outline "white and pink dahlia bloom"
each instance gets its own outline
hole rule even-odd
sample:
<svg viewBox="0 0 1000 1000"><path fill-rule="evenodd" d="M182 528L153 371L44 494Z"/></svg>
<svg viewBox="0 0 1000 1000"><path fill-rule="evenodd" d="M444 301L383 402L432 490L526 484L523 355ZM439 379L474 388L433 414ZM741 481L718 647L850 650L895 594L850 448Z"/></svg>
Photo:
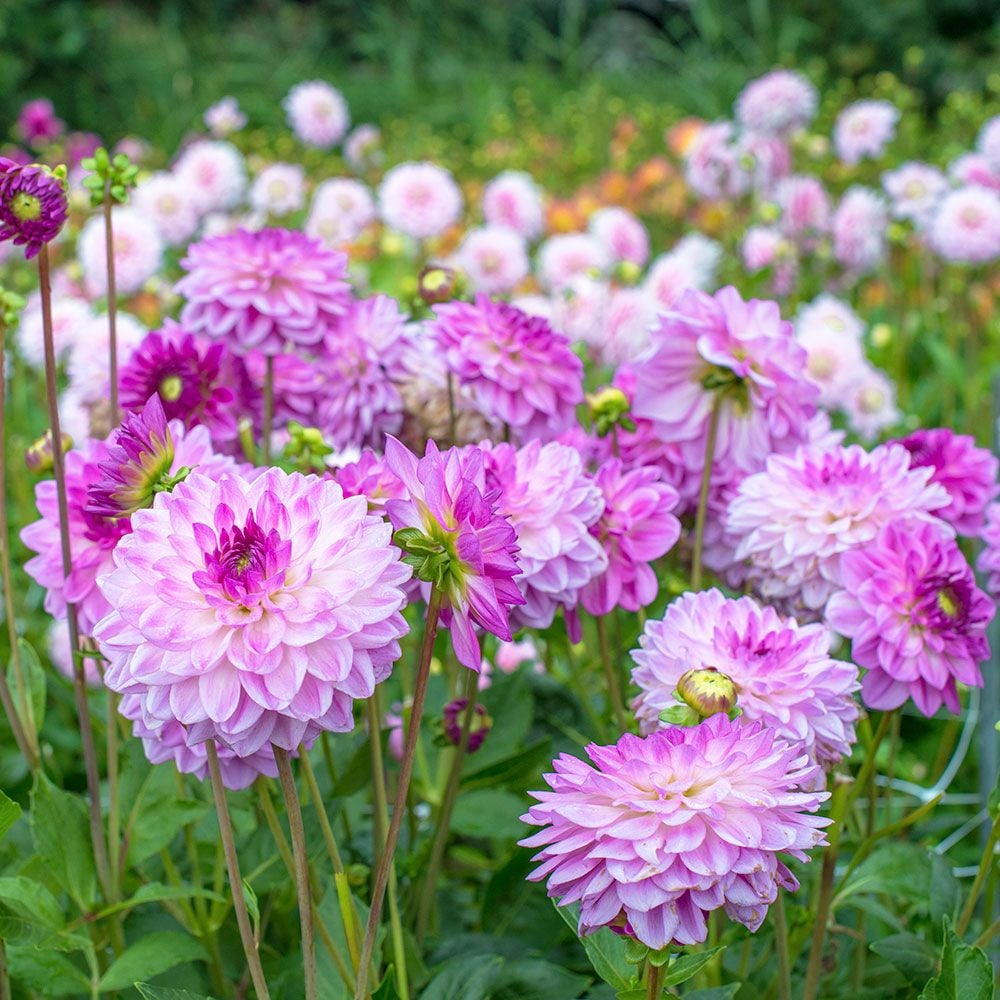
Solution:
<svg viewBox="0 0 1000 1000"><path fill-rule="evenodd" d="M896 218L907 219L920 227L924 227L933 215L939 201L948 189L947 179L941 171L927 163L909 161L882 175L883 188L891 199L892 213Z"/></svg>
<svg viewBox="0 0 1000 1000"><path fill-rule="evenodd" d="M181 266L188 272L174 287L186 300L180 321L191 332L226 340L235 353L244 354L255 349L272 356L290 347L306 347L318 344L346 311L351 297L346 279L347 255L326 249L320 243L299 232L276 228L253 232L238 230L231 234L208 238L190 246Z"/></svg>
<svg viewBox="0 0 1000 1000"><path fill-rule="evenodd" d="M885 200L871 189L860 186L853 186L845 193L834 213L831 226L834 256L838 263L853 275L865 274L877 268L885 259L887 252L886 233L889 219Z"/></svg>
<svg viewBox="0 0 1000 1000"><path fill-rule="evenodd" d="M298 139L307 145L328 150L342 140L351 124L347 102L338 90L324 81L315 80L301 82L292 88L283 102L290 127Z"/></svg>
<svg viewBox="0 0 1000 1000"><path fill-rule="evenodd" d="M657 256L648 270L642 287L661 308L669 309L676 305L683 293L689 290L710 291L715 284L718 268L722 258L722 248L717 242L699 233L691 233L683 237L668 253Z"/></svg>
<svg viewBox="0 0 1000 1000"><path fill-rule="evenodd" d="M982 187L970 185L949 192L940 201L930 223L929 240L932 249L940 256L949 261L977 264L993 261L1000 257L1000 194Z"/></svg>
<svg viewBox="0 0 1000 1000"><path fill-rule="evenodd" d="M611 256L603 243L593 235L584 233L565 233L549 237L539 248L537 262L537 276L542 286L551 291L559 291L567 287L578 277L602 275L611 264Z"/></svg>
<svg viewBox="0 0 1000 1000"><path fill-rule="evenodd" d="M139 291L147 281L157 273L162 264L164 245L157 223L137 209L129 206L116 206L112 212L114 260L117 292L126 296ZM77 254L83 273L84 285L88 294L94 297L101 297L107 294L107 272L105 226L103 216L95 214L84 225L77 241Z"/></svg>
<svg viewBox="0 0 1000 1000"><path fill-rule="evenodd" d="M860 100L842 110L835 123L833 135L834 148L838 157L846 164L855 165L863 159L879 157L894 136L900 113L897 107L886 100Z"/></svg>
<svg viewBox="0 0 1000 1000"><path fill-rule="evenodd" d="M454 257L454 263L466 274L473 290L492 295L508 293L529 275L530 267L525 241L519 234L505 226L488 226L468 230Z"/></svg>
<svg viewBox="0 0 1000 1000"><path fill-rule="evenodd" d="M305 170L300 164L276 163L265 167L255 179L250 192L250 205L257 212L276 217L284 216L300 210L305 205Z"/></svg>
<svg viewBox="0 0 1000 1000"><path fill-rule="evenodd" d="M598 209L591 217L588 224L588 230L604 246L611 263L627 262L643 268L649 258L650 246L649 235L644 225L634 214L616 205Z"/></svg>
<svg viewBox="0 0 1000 1000"><path fill-rule="evenodd" d="M54 293L51 303L52 332L56 358L61 359L71 353L81 340L81 330L96 317L92 308L86 300L67 289L65 294ZM44 367L44 346L41 298L37 291L28 297L23 311L15 328L15 335L21 356L30 364L38 368ZM83 342L83 349L87 350L90 346Z"/></svg>
<svg viewBox="0 0 1000 1000"><path fill-rule="evenodd" d="M213 140L200 140L187 147L178 160L173 171L199 214L203 216L213 212L228 211L237 207L244 197L247 187L246 164L239 150L229 142Z"/></svg>
<svg viewBox="0 0 1000 1000"><path fill-rule="evenodd" d="M442 234L459 220L463 204L462 195L451 173L439 165L429 162L405 162L394 167L385 174L378 191L378 204L380 216L389 227L415 239L422 240Z"/></svg>
<svg viewBox="0 0 1000 1000"><path fill-rule="evenodd" d="M846 302L828 293L824 293L800 308L795 319L795 331L797 336L804 335L807 331L818 330L833 336L860 341L865 331L865 325L853 308Z"/></svg>
<svg viewBox="0 0 1000 1000"><path fill-rule="evenodd" d="M791 70L777 69L769 72L747 84L737 98L735 112L738 122L749 131L766 135L784 137L796 131L806 128L814 118L818 107L818 92L811 82L801 74Z"/></svg>
<svg viewBox="0 0 1000 1000"><path fill-rule="evenodd" d="M307 235L320 240L327 247L333 249L355 240L377 217L374 200L368 187L359 180L341 177L325 181L316 188L304 229Z"/></svg>
<svg viewBox="0 0 1000 1000"><path fill-rule="evenodd" d="M733 123L725 120L706 125L700 129L685 158L685 177L689 186L699 196L712 200L737 198L751 190L752 178L742 157Z"/></svg>
<svg viewBox="0 0 1000 1000"><path fill-rule="evenodd" d="M722 907L730 918L755 931L762 923L780 888L795 892L798 882L778 856L780 852L806 862L806 851L824 843L823 829L831 820L815 815L828 793L802 791L816 782L819 770L800 745L789 745L770 728L717 714L695 727L673 727L642 738L626 733L612 746L589 745L586 750L592 764L562 753L545 779L551 790L531 794L539 800L521 819L543 829L519 843L540 850L533 860L540 863L528 879L547 882L548 895L563 904L580 903L579 932L584 935L608 926L654 949L703 942L707 937L707 914Z"/></svg>
<svg viewBox="0 0 1000 1000"><path fill-rule="evenodd" d="M859 714L853 695L859 687L856 665L830 657L832 633L823 623L801 625L747 596L732 600L716 589L685 594L669 605L663 619L648 621L639 639L640 649L633 651L632 680L641 690L633 705L643 733L663 728L659 713L677 704L674 693L681 676L690 669L716 669L731 678L738 691L736 704L747 722L761 722L790 743L802 743L812 760L828 770L850 754L855 738L854 724Z"/></svg>
<svg viewBox="0 0 1000 1000"><path fill-rule="evenodd" d="M113 691L144 696L144 720L152 729L175 721L185 727L190 744L214 738L242 758L254 755L269 743L291 752L321 730L347 731L353 728L352 701L369 697L400 654L399 639L408 630L400 612L410 571L391 542L392 529L381 517L369 513L365 497L346 498L335 483L271 468L251 482L231 474L214 481L194 472L170 494L159 494L152 508L133 514L132 533L114 550L115 569L100 579L100 587L112 609L94 631L107 663L105 682Z"/></svg>
<svg viewBox="0 0 1000 1000"><path fill-rule="evenodd" d="M605 510L603 492L585 472L583 460L577 449L555 442L543 444L536 439L516 451L509 443L485 447L487 488L500 488L499 512L507 516L514 527L519 547L518 562L521 572L515 581L527 603L511 610L512 627L546 628L551 624L558 608L575 608L581 588L607 569L608 560L603 547L589 530Z"/></svg>
<svg viewBox="0 0 1000 1000"><path fill-rule="evenodd" d="M800 246L813 249L829 229L831 216L831 204L829 195L819 179L808 175L796 175L780 180L773 191L773 198L780 211L779 227L783 234Z"/></svg>
<svg viewBox="0 0 1000 1000"><path fill-rule="evenodd" d="M821 616L829 598L841 587L840 562L844 552L869 544L886 523L907 515L941 524L935 514L949 504L950 498L944 487L932 482L933 468L912 468L909 452L900 444L887 444L868 452L856 445L826 449L815 446L800 447L793 455L769 457L764 471L747 477L740 484L726 514L726 531L737 541L735 559L747 562L746 573L756 592L764 599L790 611Z"/></svg>
<svg viewBox="0 0 1000 1000"><path fill-rule="evenodd" d="M199 224L199 214L194 202L177 174L157 171L137 186L132 197L133 204L156 226L164 242L169 246L176 246L186 243L194 234Z"/></svg>
<svg viewBox="0 0 1000 1000"><path fill-rule="evenodd" d="M356 126L344 140L343 149L343 155L346 163L356 172L361 172L372 166L382 162L382 134L378 126L371 123L363 123Z"/></svg>
<svg viewBox="0 0 1000 1000"><path fill-rule="evenodd" d="M820 388L819 404L828 409L837 409L845 406L849 390L869 368L860 339L849 335L833 333L828 326L820 323L811 323L796 328L796 340L807 352L806 371Z"/></svg>
<svg viewBox="0 0 1000 1000"><path fill-rule="evenodd" d="M851 380L843 387L840 405L847 416L852 430L862 439L872 441L900 420L901 414L896 404L895 386L883 371L865 361L855 378Z"/></svg>
<svg viewBox="0 0 1000 1000"><path fill-rule="evenodd" d="M242 129L246 125L248 120L246 114L242 111L236 98L232 96L226 96L207 108L203 115L203 121L214 137L223 138Z"/></svg>
<svg viewBox="0 0 1000 1000"><path fill-rule="evenodd" d="M516 171L504 171L488 183L483 191L482 204L483 215L487 224L506 227L521 235L525 240L534 241L542 232L544 223L542 190L528 173Z"/></svg>

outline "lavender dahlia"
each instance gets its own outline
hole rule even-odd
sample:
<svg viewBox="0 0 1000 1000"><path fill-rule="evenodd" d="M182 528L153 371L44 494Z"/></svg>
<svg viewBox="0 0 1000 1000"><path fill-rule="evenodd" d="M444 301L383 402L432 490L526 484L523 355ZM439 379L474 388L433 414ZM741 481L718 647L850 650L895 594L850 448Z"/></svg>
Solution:
<svg viewBox="0 0 1000 1000"><path fill-rule="evenodd" d="M1000 503L995 502L990 504L985 513L984 526L981 533L983 547L978 557L977 566L980 573L987 575L987 590L996 598L1000 598Z"/></svg>
<svg viewBox="0 0 1000 1000"><path fill-rule="evenodd" d="M64 178L47 167L36 164L23 166L10 159L0 156L0 243L8 240L19 246L23 246L26 260L35 257L44 245L52 241L59 233L67 217L68 207L66 183Z"/></svg>
<svg viewBox="0 0 1000 1000"><path fill-rule="evenodd" d="M799 625L749 597L730 599L714 589L682 595L668 607L663 619L648 622L632 655L636 665L631 676L641 691L633 706L644 734L662 728L660 713L676 703L672 694L682 677L691 669L714 668L729 677L738 691L737 704L748 722L760 721L790 743L801 743L812 760L828 770L851 753L858 710L852 694L859 688L856 665L830 657L832 634L824 624Z"/></svg>
<svg viewBox="0 0 1000 1000"><path fill-rule="evenodd" d="M786 743L772 730L718 713L695 727L673 727L642 738L625 733L614 746L587 746L592 765L565 753L557 758L545 779L552 791L531 793L539 800L521 819L544 829L520 842L522 846L541 849L534 859L540 863L528 879L548 882L548 894L564 905L580 903L579 932L585 935L607 925L655 949L705 941L708 913L721 907L729 917L754 931L761 925L780 888L795 892L798 882L778 856L779 852L806 862L808 850L824 843L822 829L830 820L814 815L828 793L801 790L815 783L820 772L800 747Z"/></svg>
<svg viewBox="0 0 1000 1000"><path fill-rule="evenodd" d="M868 706L879 709L896 709L910 697L925 716L932 716L943 702L951 712L960 712L957 684L983 686L979 664L990 657L986 629L995 612L995 603L976 586L974 574L954 539L938 524L906 519L886 525L871 543L842 557L840 569L842 589L828 602L827 618L833 628L852 639L852 657L868 671L862 682L862 697Z"/></svg>
<svg viewBox="0 0 1000 1000"><path fill-rule="evenodd" d="M271 468L251 482L230 474L215 481L196 473L131 519L133 531L114 551L115 569L99 581L111 609L94 633L109 661L104 680L113 691L144 696L144 718L152 727L177 721L186 728L190 744L215 738L241 757L252 756L269 742L290 752L322 730L347 731L353 727L352 700L369 697L400 653L398 640L408 630L400 612L409 571L390 542L391 531L381 518L371 514L363 497L346 499L336 484Z"/></svg>

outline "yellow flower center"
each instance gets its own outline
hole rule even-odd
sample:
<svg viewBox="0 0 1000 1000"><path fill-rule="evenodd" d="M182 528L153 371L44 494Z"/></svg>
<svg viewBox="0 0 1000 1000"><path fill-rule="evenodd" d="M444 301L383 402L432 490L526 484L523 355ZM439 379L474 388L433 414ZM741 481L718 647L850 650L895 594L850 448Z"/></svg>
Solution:
<svg viewBox="0 0 1000 1000"><path fill-rule="evenodd" d="M953 591L949 588L945 588L937 592L937 603L940 610L950 618L956 618L959 613L959 604Z"/></svg>
<svg viewBox="0 0 1000 1000"><path fill-rule="evenodd" d="M176 375L169 375L162 379L159 388L159 394L164 401L171 402L176 402L179 398L181 394L183 386L181 378Z"/></svg>
<svg viewBox="0 0 1000 1000"><path fill-rule="evenodd" d="M17 193L10 199L9 206L14 215L22 222L38 220L43 212L40 200L34 196L22 191Z"/></svg>

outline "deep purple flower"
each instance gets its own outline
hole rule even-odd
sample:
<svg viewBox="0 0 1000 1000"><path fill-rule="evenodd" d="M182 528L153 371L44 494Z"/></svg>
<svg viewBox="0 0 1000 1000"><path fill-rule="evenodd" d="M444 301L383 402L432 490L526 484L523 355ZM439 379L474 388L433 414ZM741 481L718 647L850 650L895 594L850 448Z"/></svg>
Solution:
<svg viewBox="0 0 1000 1000"><path fill-rule="evenodd" d="M468 699L460 698L446 704L443 711L443 733L450 743L456 746L460 746ZM477 703L473 709L473 717L470 724L467 748L468 753L474 753L481 747L492 727L492 721L484 705Z"/></svg>
<svg viewBox="0 0 1000 1000"><path fill-rule="evenodd" d="M61 229L67 217L68 204L65 180L47 167L36 164L20 166L10 159L0 156L0 242L11 240L15 245L24 246L26 260L35 257L44 245L54 239Z"/></svg>

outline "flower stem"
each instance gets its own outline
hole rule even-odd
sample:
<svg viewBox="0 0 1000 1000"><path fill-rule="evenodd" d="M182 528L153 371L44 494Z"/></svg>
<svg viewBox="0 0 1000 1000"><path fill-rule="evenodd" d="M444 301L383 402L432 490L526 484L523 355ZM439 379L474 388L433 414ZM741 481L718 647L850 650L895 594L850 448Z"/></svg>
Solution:
<svg viewBox="0 0 1000 1000"><path fill-rule="evenodd" d="M714 397L706 438L705 455L696 514L694 545L691 579L691 589L697 591L701 588L702 580L704 536L710 487L722 400L722 394L717 391Z"/></svg>
<svg viewBox="0 0 1000 1000"><path fill-rule="evenodd" d="M459 745L454 750L444 795L440 809L431 852L421 890L417 913L415 936L419 947L425 939L436 893L437 883L447 844L451 818L459 791L462 766L467 753L472 723L474 718L478 693L478 674L468 670L464 695L467 703L463 716Z"/></svg>
<svg viewBox="0 0 1000 1000"><path fill-rule="evenodd" d="M989 927L985 929L981 935L975 941L973 946L983 948L998 934L1000 934L1000 918L997 918Z"/></svg>
<svg viewBox="0 0 1000 1000"><path fill-rule="evenodd" d="M325 843L335 873L344 873L344 866L329 819L324 806L315 774L305 748L300 746L299 757L300 769L303 774L319 820Z"/></svg>
<svg viewBox="0 0 1000 1000"><path fill-rule="evenodd" d="M206 745L210 776L229 878L233 904L249 973L259 1000L269 1000L270 995L264 975L243 892L243 885L230 815L214 740L208 740Z"/></svg>
<svg viewBox="0 0 1000 1000"><path fill-rule="evenodd" d="M104 227L106 248L107 298L109 337L110 422L113 427L119 423L119 392L117 338L117 296L112 217L112 200L110 194L110 180L106 184L103 206Z"/></svg>
<svg viewBox="0 0 1000 1000"><path fill-rule="evenodd" d="M391 819L385 846L381 856L372 890L370 910L361 957L355 1000L364 1000L368 996L367 979L384 897L405 810L422 716L442 597L437 587L432 587L427 607L425 627L409 722Z"/></svg>
<svg viewBox="0 0 1000 1000"><path fill-rule="evenodd" d="M447 377L447 384L449 443L454 447L457 443L457 427L455 397L453 375L449 370Z"/></svg>
<svg viewBox="0 0 1000 1000"><path fill-rule="evenodd" d="M300 804L295 781L287 751L275 745L273 748L286 808L291 838L300 917L305 991L306 1000L318 1000L315 947L312 914L312 898L308 867L308 858Z"/></svg>
<svg viewBox="0 0 1000 1000"><path fill-rule="evenodd" d="M262 439L262 452L263 464L268 465L271 460L271 440L273 427L274 407L274 373L273 356L268 355L266 359L266 368L264 386L264 405Z"/></svg>
<svg viewBox="0 0 1000 1000"><path fill-rule="evenodd" d="M66 601L66 618L73 670L74 692L84 760L90 809L90 830L96 870L106 901L112 903L116 901L112 896L107 852L101 812L100 793L100 778L87 698L84 665L80 655L79 628L75 604ZM56 368L51 305L50 270L47 245L43 245L38 256L43 326L43 335L48 412L53 444L53 473L56 487L63 576L67 581L72 571L72 556L69 532L68 509L56 380Z"/></svg>
<svg viewBox="0 0 1000 1000"><path fill-rule="evenodd" d="M976 904L985 882L995 861L995 852L997 844L1000 839L1000 814L994 821L987 839L982 858L967 899L955 928L957 934L962 937L967 929L975 911Z"/></svg>
<svg viewBox="0 0 1000 1000"><path fill-rule="evenodd" d="M774 914L776 951L778 971L778 1000L792 1000L787 924L785 915L782 890L778 888L773 910Z"/></svg>
<svg viewBox="0 0 1000 1000"><path fill-rule="evenodd" d="M663 965L655 965L651 962L647 960L646 967L646 990L647 1000L661 1000L663 989L661 984Z"/></svg>
<svg viewBox="0 0 1000 1000"><path fill-rule="evenodd" d="M614 663L605 621L602 616L595 616L595 620L600 652L600 656L608 688L608 693L620 733L624 733L628 727L627 717L625 713L618 673Z"/></svg>

